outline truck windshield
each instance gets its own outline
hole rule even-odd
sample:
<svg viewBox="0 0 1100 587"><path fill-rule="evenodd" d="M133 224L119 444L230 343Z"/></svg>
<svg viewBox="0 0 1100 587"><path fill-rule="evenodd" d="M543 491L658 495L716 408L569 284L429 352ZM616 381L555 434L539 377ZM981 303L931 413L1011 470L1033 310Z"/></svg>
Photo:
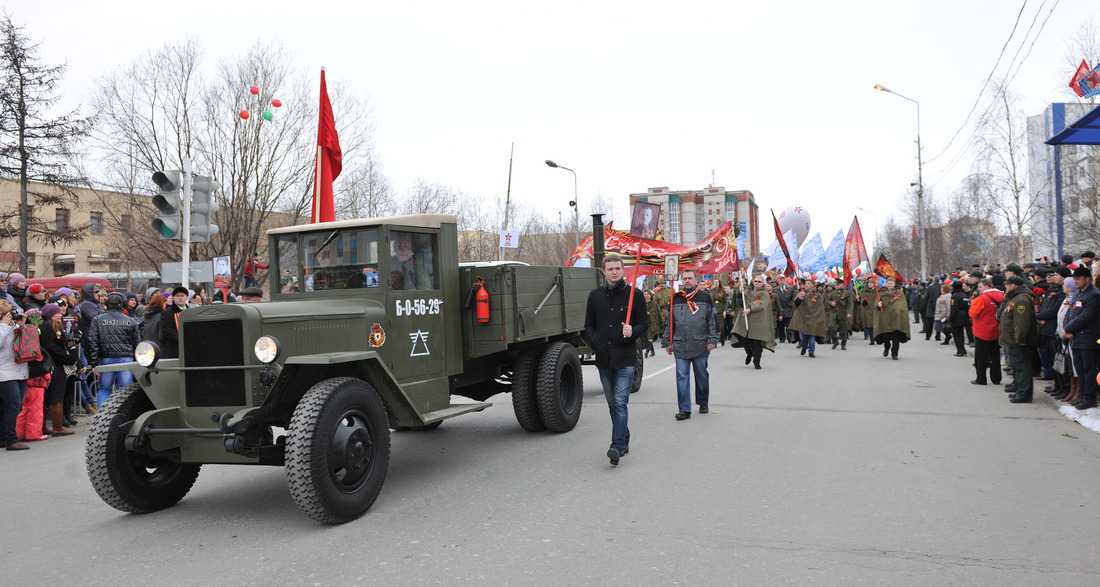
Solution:
<svg viewBox="0 0 1100 587"><path fill-rule="evenodd" d="M302 239L303 287L294 291L314 291L352 289L378 287L378 238L376 229L346 229L335 232L331 231L303 234Z"/></svg>

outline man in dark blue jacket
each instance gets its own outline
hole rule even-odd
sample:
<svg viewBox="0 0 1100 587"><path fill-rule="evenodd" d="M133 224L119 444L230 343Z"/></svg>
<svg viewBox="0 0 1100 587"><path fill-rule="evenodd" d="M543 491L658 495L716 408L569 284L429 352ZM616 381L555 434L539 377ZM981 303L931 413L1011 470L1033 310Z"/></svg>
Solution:
<svg viewBox="0 0 1100 587"><path fill-rule="evenodd" d="M1085 266L1080 266L1073 271L1073 278L1078 290L1076 300L1067 311L1063 326L1067 338L1071 340L1073 363L1079 379L1080 391L1080 400L1073 406L1079 410L1097 407L1097 374L1100 369L1100 345L1097 341L1100 336L1100 293L1093 284L1090 270Z"/></svg>
<svg viewBox="0 0 1100 587"><path fill-rule="evenodd" d="M613 426L611 447L606 452L612 466L617 465L621 457L628 453L630 440L627 405L634 378L637 338L644 336L649 326L645 301L641 292L630 287L623 278L624 270L621 258L614 254L607 254L603 260L603 272L607 281L604 286L591 291L587 303L585 323L586 336L595 354L595 359L608 405ZM632 292L633 304L627 317Z"/></svg>
<svg viewBox="0 0 1100 587"><path fill-rule="evenodd" d="M1052 363L1061 345L1057 331L1057 316L1066 297L1063 287L1065 278L1070 277L1073 273L1066 267L1058 267L1049 270L1046 276L1048 291L1036 316L1039 321L1043 347ZM1052 368L1051 373L1054 383L1043 390L1054 396L1059 396L1064 391L1069 394L1068 378ZM1057 398L1062 399L1065 395Z"/></svg>
<svg viewBox="0 0 1100 587"><path fill-rule="evenodd" d="M91 319L87 336L88 344L84 350L90 366L106 365L134 361L134 348L141 341L137 322L123 313L124 296L117 292L111 292L106 299L107 311ZM102 406L109 396L115 386L124 387L132 383L132 373L127 371L101 373L97 396L97 405Z"/></svg>

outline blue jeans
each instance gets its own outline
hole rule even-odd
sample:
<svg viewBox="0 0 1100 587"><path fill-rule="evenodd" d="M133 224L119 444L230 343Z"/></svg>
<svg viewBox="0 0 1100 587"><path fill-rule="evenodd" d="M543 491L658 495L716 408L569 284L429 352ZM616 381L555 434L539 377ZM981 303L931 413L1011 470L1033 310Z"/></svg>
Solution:
<svg viewBox="0 0 1100 587"><path fill-rule="evenodd" d="M689 381L689 370L694 372L695 380L695 395L696 403L701 406L709 406L709 391L708 356L689 359L676 357L676 376L678 403L680 412L692 412L691 407Z"/></svg>
<svg viewBox="0 0 1100 587"><path fill-rule="evenodd" d="M802 348L807 349L807 353L815 353L816 343L816 336L808 335L804 333L799 333L800 340Z"/></svg>
<svg viewBox="0 0 1100 587"><path fill-rule="evenodd" d="M10 380L0 382L0 442L9 445L17 442L16 425L18 415L21 411L26 389L27 380Z"/></svg>
<svg viewBox="0 0 1100 587"><path fill-rule="evenodd" d="M97 405L101 406L105 403L114 387L124 387L133 383L133 376L131 372L127 371L119 372L108 372L100 374L100 378L97 397L98 400ZM133 358L121 357L119 358L105 358L99 364L104 365L132 362Z"/></svg>
<svg viewBox="0 0 1100 587"><path fill-rule="evenodd" d="M617 451L621 454L628 448L630 437L628 426L628 413L627 406L633 381L635 369L633 365L628 367L617 369L597 366L608 406L612 423L612 437L611 448Z"/></svg>

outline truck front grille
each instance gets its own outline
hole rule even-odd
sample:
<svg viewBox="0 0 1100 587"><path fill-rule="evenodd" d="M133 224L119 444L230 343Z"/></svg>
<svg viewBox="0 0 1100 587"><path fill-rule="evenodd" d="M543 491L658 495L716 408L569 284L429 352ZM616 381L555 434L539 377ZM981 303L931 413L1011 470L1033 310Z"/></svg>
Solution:
<svg viewBox="0 0 1100 587"><path fill-rule="evenodd" d="M246 395L244 370L239 368L244 362L244 352L242 322L238 319L213 321L197 321L184 324L183 335L183 352L181 356L185 367L236 366L236 369L191 371L185 373L186 405L197 407L222 406L244 406Z"/></svg>

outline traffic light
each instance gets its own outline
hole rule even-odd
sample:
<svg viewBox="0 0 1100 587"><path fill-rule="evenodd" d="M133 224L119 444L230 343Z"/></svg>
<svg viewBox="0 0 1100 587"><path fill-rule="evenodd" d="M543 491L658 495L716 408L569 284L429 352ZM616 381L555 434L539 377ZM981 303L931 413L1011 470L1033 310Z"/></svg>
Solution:
<svg viewBox="0 0 1100 587"><path fill-rule="evenodd" d="M218 183L209 177L194 175L192 183L192 196L190 209L191 215L190 231L191 235L191 242L210 242L211 238L219 232L219 227L211 223L213 214L220 208L212 195L221 187Z"/></svg>
<svg viewBox="0 0 1100 587"><path fill-rule="evenodd" d="M170 171L155 171L152 177L153 182L158 185L159 191L153 198L153 203L159 212L159 217L152 221L152 226L157 232L162 240L181 240L182 236L181 200L182 172L178 170Z"/></svg>

